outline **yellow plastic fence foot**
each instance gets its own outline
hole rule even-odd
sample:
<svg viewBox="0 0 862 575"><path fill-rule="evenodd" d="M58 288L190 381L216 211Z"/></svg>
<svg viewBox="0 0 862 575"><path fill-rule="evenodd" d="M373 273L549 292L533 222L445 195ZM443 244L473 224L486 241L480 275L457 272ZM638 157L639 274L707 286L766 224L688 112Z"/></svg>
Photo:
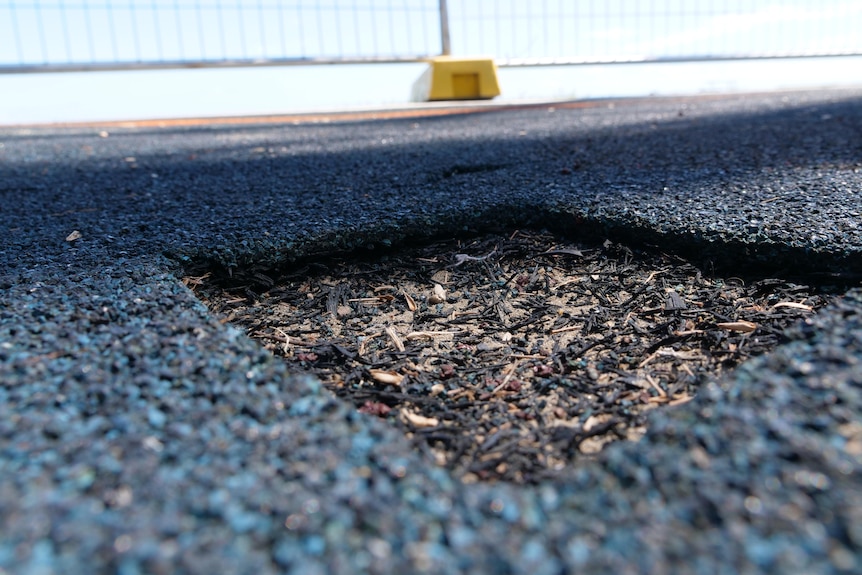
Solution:
<svg viewBox="0 0 862 575"><path fill-rule="evenodd" d="M455 58L447 56L441 56L429 60L429 67L413 85L412 101L416 102L450 100L463 100L490 99L501 94L500 90L496 66L492 58Z"/></svg>

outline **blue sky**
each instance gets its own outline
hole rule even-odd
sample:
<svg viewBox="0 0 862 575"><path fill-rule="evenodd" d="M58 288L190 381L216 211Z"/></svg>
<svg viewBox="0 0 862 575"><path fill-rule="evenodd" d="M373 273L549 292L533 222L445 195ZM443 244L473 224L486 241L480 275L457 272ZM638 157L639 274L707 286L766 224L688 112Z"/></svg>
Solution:
<svg viewBox="0 0 862 575"><path fill-rule="evenodd" d="M24 0L0 0L0 66L181 60L365 58L413 58L440 53L438 0ZM499 63L550 58L588 60L815 52L862 52L862 3L855 0L603 0L448 0L453 54L497 57ZM361 64L216 69L124 71L0 75L0 124L285 113L407 105L411 86L426 67L423 63ZM501 69L502 101L540 100L778 89L862 84L862 57L708 63L564 66Z"/></svg>

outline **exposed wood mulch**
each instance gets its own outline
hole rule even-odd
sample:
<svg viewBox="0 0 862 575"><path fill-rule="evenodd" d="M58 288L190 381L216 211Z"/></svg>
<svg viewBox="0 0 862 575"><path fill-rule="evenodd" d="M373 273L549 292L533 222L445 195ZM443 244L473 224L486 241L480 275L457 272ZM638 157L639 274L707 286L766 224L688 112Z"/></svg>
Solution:
<svg viewBox="0 0 862 575"><path fill-rule="evenodd" d="M449 241L393 253L377 261L331 260L283 274L277 283L258 273L255 283L273 283L263 294L253 290L251 284L228 287L208 276L184 279L213 310L242 328L297 369L311 372L337 395L356 405L359 411L392 421L442 465L451 469L465 481L492 480L539 482L581 457L591 456L613 441L638 439L645 432L646 412L660 406L674 407L692 400L699 386L752 356L767 352L782 340L782 329L807 317L828 302L828 296L809 287L775 279L746 282L738 278L711 278L674 256L638 253L614 243L584 247L543 232L517 231L509 236L491 235L468 241Z"/></svg>

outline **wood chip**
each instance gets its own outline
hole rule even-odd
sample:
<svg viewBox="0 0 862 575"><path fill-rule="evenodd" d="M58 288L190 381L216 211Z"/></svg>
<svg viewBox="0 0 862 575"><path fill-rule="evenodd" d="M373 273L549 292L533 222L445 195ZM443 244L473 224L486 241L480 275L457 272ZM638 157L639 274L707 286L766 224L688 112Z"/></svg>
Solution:
<svg viewBox="0 0 862 575"><path fill-rule="evenodd" d="M404 298L407 305L409 311L413 312L417 311L418 307L414 299L410 295L405 292L401 292Z"/></svg>
<svg viewBox="0 0 862 575"><path fill-rule="evenodd" d="M578 257L583 257L583 252L578 249L550 249L543 252L539 255L570 255Z"/></svg>
<svg viewBox="0 0 862 575"><path fill-rule="evenodd" d="M696 335L700 335L706 333L706 330L695 329L693 330L686 330L676 331L672 332L674 336L678 337L682 337Z"/></svg>
<svg viewBox="0 0 862 575"><path fill-rule="evenodd" d="M407 340L417 339L428 338L447 337L445 338L453 337L460 332L446 331L413 331L404 336Z"/></svg>
<svg viewBox="0 0 862 575"><path fill-rule="evenodd" d="M378 305L385 302L385 299L378 297L365 297L361 298L353 298L346 300L350 303L360 303L366 305Z"/></svg>
<svg viewBox="0 0 862 575"><path fill-rule="evenodd" d="M773 305L771 309L780 308L790 308L802 310L807 311L813 311L813 308L810 306L805 304L794 302L780 302Z"/></svg>
<svg viewBox="0 0 862 575"><path fill-rule="evenodd" d="M549 332L552 334L557 334L572 331L582 330L584 326L578 325L573 326L568 326L556 329L553 329Z"/></svg>
<svg viewBox="0 0 862 575"><path fill-rule="evenodd" d="M671 407L684 404L689 402L693 400L695 396L687 395L682 395L678 396L675 396L675 398L667 404Z"/></svg>
<svg viewBox="0 0 862 575"><path fill-rule="evenodd" d="M688 309L686 303L680 295L675 291L671 290L666 294L665 307L665 311L675 311Z"/></svg>
<svg viewBox="0 0 862 575"><path fill-rule="evenodd" d="M404 376L396 372L376 369L370 369L369 372L372 378L377 382L400 387L403 380Z"/></svg>
<svg viewBox="0 0 862 575"><path fill-rule="evenodd" d="M435 427L439 425L439 420L436 418L423 416L407 410L402 409L400 412L402 419L416 428L424 428Z"/></svg>
<svg viewBox="0 0 862 575"><path fill-rule="evenodd" d="M504 378L500 384L493 389L492 393L496 393L504 388L510 381L515 374L520 363L516 361L503 370L505 374Z"/></svg>
<svg viewBox="0 0 862 575"><path fill-rule="evenodd" d="M73 230L65 239L66 242L73 242L81 238L82 234L77 230Z"/></svg>
<svg viewBox="0 0 862 575"><path fill-rule="evenodd" d="M719 328L742 333L749 333L757 329L757 324L747 321L740 321L716 323Z"/></svg>
<svg viewBox="0 0 862 575"><path fill-rule="evenodd" d="M663 398L667 395L666 391L658 385L658 383L649 375L645 375L645 379L653 389L655 389L659 396Z"/></svg>
<svg viewBox="0 0 862 575"><path fill-rule="evenodd" d="M433 294L429 297L428 302L431 304L437 304L445 302L446 298L446 292L444 288L438 283L434 283Z"/></svg>
<svg viewBox="0 0 862 575"><path fill-rule="evenodd" d="M396 348L400 352L404 352L405 348L404 344L394 328L390 326L386 326L384 330L389 337L392 341Z"/></svg>

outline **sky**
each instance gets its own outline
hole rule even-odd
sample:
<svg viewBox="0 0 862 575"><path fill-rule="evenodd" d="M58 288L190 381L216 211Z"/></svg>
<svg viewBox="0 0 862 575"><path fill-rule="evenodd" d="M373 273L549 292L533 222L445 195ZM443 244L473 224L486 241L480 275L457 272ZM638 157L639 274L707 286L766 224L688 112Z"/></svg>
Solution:
<svg viewBox="0 0 862 575"><path fill-rule="evenodd" d="M418 60L442 51L438 0L0 0L0 71L23 66L73 67L174 61L197 62L281 60L288 63L346 59L354 63L255 67L0 74L0 124L256 115L408 106L411 87L428 65ZM862 85L862 57L783 59L710 62L698 61L715 56L862 53L862 2L853 0L448 0L451 50L455 56L482 55L497 59L503 102L685 94ZM690 56L697 61L681 63L595 64L605 60L664 60ZM510 67L506 64L588 61L590 65ZM406 60L401 63L355 64L369 59Z"/></svg>

